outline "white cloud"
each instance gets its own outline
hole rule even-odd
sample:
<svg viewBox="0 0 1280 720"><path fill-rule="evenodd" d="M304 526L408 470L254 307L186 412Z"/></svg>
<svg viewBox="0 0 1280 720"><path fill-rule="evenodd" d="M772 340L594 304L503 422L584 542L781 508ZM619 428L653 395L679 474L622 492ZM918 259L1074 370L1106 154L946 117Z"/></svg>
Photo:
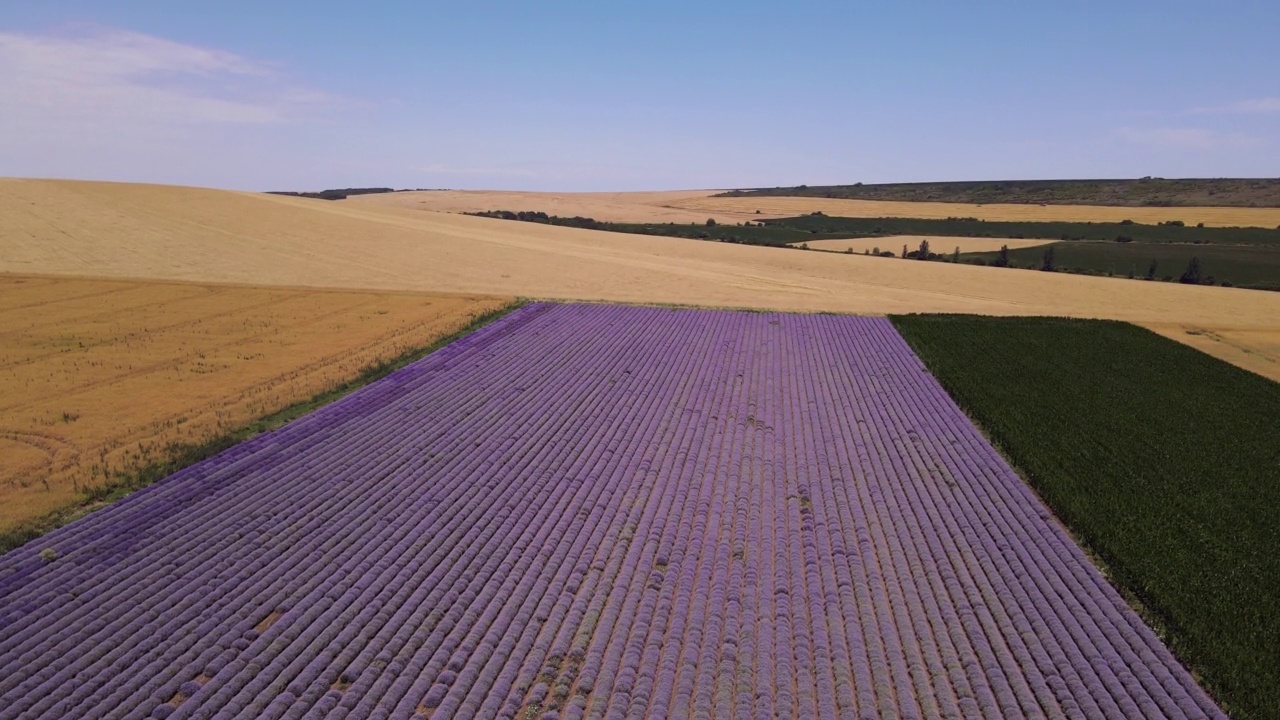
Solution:
<svg viewBox="0 0 1280 720"><path fill-rule="evenodd" d="M1280 98L1273 97L1271 98L1259 98L1244 100L1220 106L1194 108L1191 112L1195 114L1267 114L1280 113Z"/></svg>
<svg viewBox="0 0 1280 720"><path fill-rule="evenodd" d="M1122 141L1133 144L1181 150L1210 151L1254 146L1260 144L1258 139L1236 134L1229 134L1205 128L1185 127L1148 127L1144 128L1122 127L1117 130L1115 134Z"/></svg>
<svg viewBox="0 0 1280 720"><path fill-rule="evenodd" d="M257 124L285 122L338 100L332 96L295 86L273 67L224 51L188 45L134 32L97 28L75 34L42 34L0 33L0 113L37 127L86 128L108 132L112 126L128 127L182 124Z"/></svg>

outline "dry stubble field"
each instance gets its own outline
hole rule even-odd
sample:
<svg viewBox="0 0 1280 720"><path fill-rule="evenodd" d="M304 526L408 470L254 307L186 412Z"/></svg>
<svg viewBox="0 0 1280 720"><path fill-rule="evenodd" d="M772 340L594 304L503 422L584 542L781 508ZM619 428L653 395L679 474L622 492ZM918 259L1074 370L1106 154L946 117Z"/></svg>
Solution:
<svg viewBox="0 0 1280 720"><path fill-rule="evenodd" d="M466 324L472 316L501 306L504 300L416 293L358 292L0 275L0 531L75 501L77 487L102 482L104 468L120 470L161 459L169 443L198 443L316 394L357 374L370 364L428 344Z"/></svg>

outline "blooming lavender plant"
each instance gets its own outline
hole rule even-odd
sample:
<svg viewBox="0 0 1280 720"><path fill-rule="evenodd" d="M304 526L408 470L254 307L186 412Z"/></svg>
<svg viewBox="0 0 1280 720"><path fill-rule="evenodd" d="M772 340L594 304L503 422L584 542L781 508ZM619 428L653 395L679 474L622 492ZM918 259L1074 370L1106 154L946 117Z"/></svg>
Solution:
<svg viewBox="0 0 1280 720"><path fill-rule="evenodd" d="M0 717L516 718L828 717L1222 717L1221 713L1081 553L883 319L534 303L319 411L216 456L0 559Z"/></svg>

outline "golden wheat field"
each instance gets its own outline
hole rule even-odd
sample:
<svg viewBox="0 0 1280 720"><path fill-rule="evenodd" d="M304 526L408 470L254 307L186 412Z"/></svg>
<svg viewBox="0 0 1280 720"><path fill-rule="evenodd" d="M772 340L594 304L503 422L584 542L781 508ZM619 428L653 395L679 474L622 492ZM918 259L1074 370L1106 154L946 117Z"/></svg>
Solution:
<svg viewBox="0 0 1280 720"><path fill-rule="evenodd" d="M597 220L616 222L703 222L709 218L726 223L795 216L816 212L845 217L900 217L938 219L953 217L973 217L990 221L1054 221L1119 222L1126 219L1149 224L1177 220L1190 224L1202 222L1209 226L1253 226L1274 228L1280 225L1280 208L1184 207L1130 207L1012 204L974 204L931 202L895 202L796 197L713 197L719 190L612 193L572 193L472 191L420 191L356 196L342 202L368 206L383 206L456 213L493 210L542 211L552 215L592 217Z"/></svg>
<svg viewBox="0 0 1280 720"><path fill-rule="evenodd" d="M820 212L833 216L856 217L905 217L931 219L944 219L950 217L972 217L988 221L1041 221L1120 222L1127 219L1138 223L1151 224L1177 220L1191 225L1203 222L1206 226L1238 226L1275 228L1280 225L1280 208L1192 207L1131 207L1013 204L975 204L932 202L901 202L799 197L704 197L677 198L669 202L670 207L701 214L713 213L740 220L755 217L785 217Z"/></svg>
<svg viewBox="0 0 1280 720"><path fill-rule="evenodd" d="M502 306L503 299L393 292L342 292L285 288L0 275L0 531L75 501L77 488L102 482L104 471L125 470L164 458L169 443L197 443L302 400L350 378L369 365L424 345L465 325L475 315Z"/></svg>
<svg viewBox="0 0 1280 720"><path fill-rule="evenodd" d="M934 263L601 232L430 212L388 204L321 200L175 187L83 182L0 180L0 271L170 279L241 284L422 291L545 298L867 313L949 312L1006 315L1055 315L1108 318L1182 329L1173 335L1227 360L1280 380L1280 293Z"/></svg>
<svg viewBox="0 0 1280 720"><path fill-rule="evenodd" d="M859 254L878 250L899 253L904 245L909 251L918 250L922 241L928 240L932 253L946 254L957 250L962 253L999 251L1002 245L1013 249L1038 246L1058 241L1051 239L1010 239L971 237L937 236L918 236L900 235L873 238L835 239L811 241L804 244L810 249L837 252L851 251Z"/></svg>
<svg viewBox="0 0 1280 720"><path fill-rule="evenodd" d="M683 209L672 205L681 201L703 198L718 191L591 192L571 193L509 191L433 190L374 194L352 196L343 202L359 205L389 206L435 212L468 213L496 210L523 211L540 211L563 217L583 216L606 222L665 223L703 223L709 218L722 222L738 222L743 219L738 212L722 213Z"/></svg>

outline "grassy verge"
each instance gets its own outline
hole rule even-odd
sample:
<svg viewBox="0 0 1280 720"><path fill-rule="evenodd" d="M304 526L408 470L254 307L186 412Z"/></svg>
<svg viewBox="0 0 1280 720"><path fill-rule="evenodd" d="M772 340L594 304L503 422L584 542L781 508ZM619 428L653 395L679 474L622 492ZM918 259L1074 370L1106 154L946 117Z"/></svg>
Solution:
<svg viewBox="0 0 1280 720"><path fill-rule="evenodd" d="M1134 326L1116 322L1039 318L916 315L893 317L895 325L946 389L1000 448L1083 544L1104 563L1113 581L1153 614L1169 645L1228 711L1241 718L1280 717L1280 536L1280 385Z"/></svg>
<svg viewBox="0 0 1280 720"><path fill-rule="evenodd" d="M179 470L207 459L241 442L280 427L383 377L508 314L524 304L517 302L477 316L466 326L436 340L426 347L412 349L398 356L381 360L366 367L354 377L311 397L251 422L242 427L199 443L173 443L160 454L163 458L140 468L115 472L106 481L81 491L81 497L74 503L0 533L0 553L9 551L79 518L94 510L164 478Z"/></svg>

